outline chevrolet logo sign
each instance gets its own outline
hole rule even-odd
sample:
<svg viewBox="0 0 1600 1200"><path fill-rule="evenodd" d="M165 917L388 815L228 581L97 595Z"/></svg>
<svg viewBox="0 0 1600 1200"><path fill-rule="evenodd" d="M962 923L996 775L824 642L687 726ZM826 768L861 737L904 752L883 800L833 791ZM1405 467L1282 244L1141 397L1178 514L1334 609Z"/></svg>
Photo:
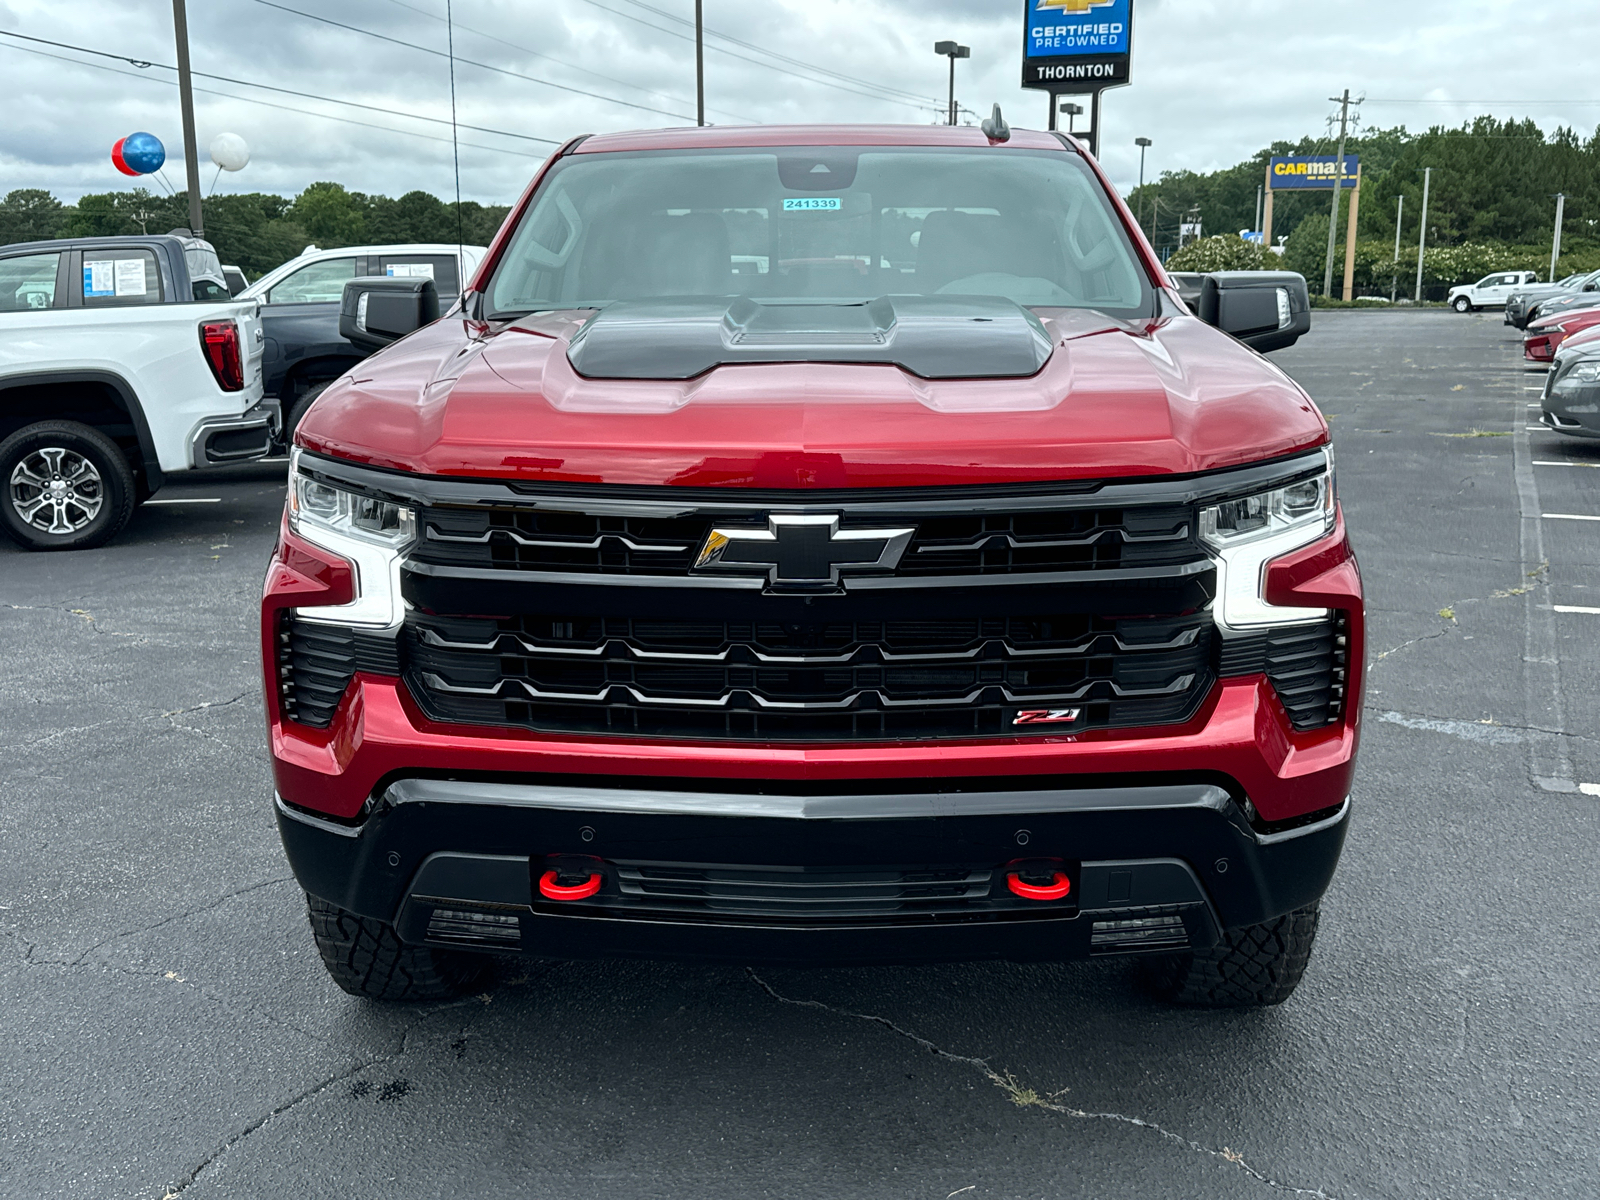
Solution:
<svg viewBox="0 0 1600 1200"><path fill-rule="evenodd" d="M769 514L766 529L743 527L715 527L709 532L694 564L696 570L766 575L769 585L781 590L812 590L838 587L842 569L864 572L891 572L897 566L915 532L915 528L841 529L839 514Z"/></svg>

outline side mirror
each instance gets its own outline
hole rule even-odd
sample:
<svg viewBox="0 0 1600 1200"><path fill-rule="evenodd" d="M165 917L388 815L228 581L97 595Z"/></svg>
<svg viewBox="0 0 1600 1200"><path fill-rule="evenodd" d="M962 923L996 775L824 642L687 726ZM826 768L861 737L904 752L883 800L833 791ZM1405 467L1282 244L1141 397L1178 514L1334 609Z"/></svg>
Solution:
<svg viewBox="0 0 1600 1200"><path fill-rule="evenodd" d="M341 336L362 350L373 352L438 319L441 313L438 296L433 280L423 277L396 277L374 276L357 278L345 284L341 298L339 328Z"/></svg>
<svg viewBox="0 0 1600 1200"><path fill-rule="evenodd" d="M1292 345L1310 329L1310 307L1308 287L1303 276L1288 271L1228 271L1206 274L1196 314L1203 320L1260 352L1272 351Z"/></svg>

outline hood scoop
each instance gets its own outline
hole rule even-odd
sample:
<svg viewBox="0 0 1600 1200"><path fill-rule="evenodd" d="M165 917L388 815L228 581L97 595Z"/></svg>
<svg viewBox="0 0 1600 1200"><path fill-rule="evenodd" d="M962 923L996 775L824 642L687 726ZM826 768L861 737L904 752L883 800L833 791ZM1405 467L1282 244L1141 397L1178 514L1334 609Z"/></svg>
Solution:
<svg viewBox="0 0 1600 1200"><path fill-rule="evenodd" d="M762 303L749 298L613 302L573 335L566 355L577 374L591 379L682 380L693 378L721 365L798 362L893 364L924 379L1022 378L1037 374L1050 356L1053 341L1033 312L1003 298L963 296L887 296L860 303Z"/></svg>

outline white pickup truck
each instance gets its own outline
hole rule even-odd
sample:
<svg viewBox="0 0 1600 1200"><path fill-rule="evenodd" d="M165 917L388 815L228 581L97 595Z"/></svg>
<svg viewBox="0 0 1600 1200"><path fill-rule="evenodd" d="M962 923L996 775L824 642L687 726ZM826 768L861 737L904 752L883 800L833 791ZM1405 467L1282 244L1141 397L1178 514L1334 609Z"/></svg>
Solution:
<svg viewBox="0 0 1600 1200"><path fill-rule="evenodd" d="M276 415L262 404L262 334L257 302L232 300L213 247L197 238L165 235L44 241L0 246L0 528L29 549L79 549L101 544L126 526L136 505L151 497L174 473L266 456L272 445Z"/></svg>
<svg viewBox="0 0 1600 1200"><path fill-rule="evenodd" d="M1538 280L1537 272L1523 270L1496 272L1486 276L1474 283L1453 287L1448 294L1447 303L1458 312L1465 313L1484 308L1503 308L1512 292Z"/></svg>

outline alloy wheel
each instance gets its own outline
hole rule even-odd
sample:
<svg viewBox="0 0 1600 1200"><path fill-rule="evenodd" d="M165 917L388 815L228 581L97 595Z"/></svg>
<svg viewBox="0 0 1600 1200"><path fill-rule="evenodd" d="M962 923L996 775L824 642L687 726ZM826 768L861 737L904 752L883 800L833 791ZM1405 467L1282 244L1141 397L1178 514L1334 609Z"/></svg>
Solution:
<svg viewBox="0 0 1600 1200"><path fill-rule="evenodd" d="M9 502L22 521L40 531L55 535L69 535L83 530L96 518L105 502L105 487L100 473L90 460L78 452L62 447L45 447L28 454L16 464L9 479Z"/></svg>

